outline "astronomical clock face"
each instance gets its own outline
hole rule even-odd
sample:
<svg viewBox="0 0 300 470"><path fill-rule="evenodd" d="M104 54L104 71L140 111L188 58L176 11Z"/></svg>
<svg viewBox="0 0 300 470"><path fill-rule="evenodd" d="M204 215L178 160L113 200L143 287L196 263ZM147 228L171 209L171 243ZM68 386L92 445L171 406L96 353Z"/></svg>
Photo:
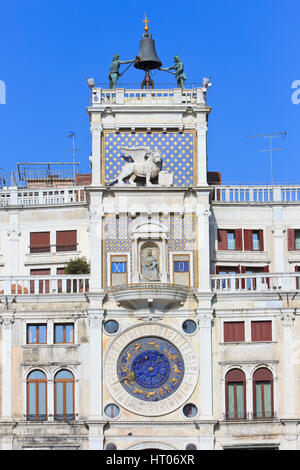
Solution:
<svg viewBox="0 0 300 470"><path fill-rule="evenodd" d="M132 412L146 416L158 416L172 412L184 403L190 396L194 390L198 377L198 367L194 351L188 339L178 332L168 327L157 324L147 324L132 328L115 338L108 349L105 361L105 381L110 393L117 403Z"/></svg>
<svg viewBox="0 0 300 470"><path fill-rule="evenodd" d="M158 401L170 396L177 390L181 383L184 375L184 364L183 359L178 349L171 343L164 339L156 337L144 337L130 343L122 352L118 364L118 375L120 382L125 390L131 395L141 400L153 402Z"/></svg>

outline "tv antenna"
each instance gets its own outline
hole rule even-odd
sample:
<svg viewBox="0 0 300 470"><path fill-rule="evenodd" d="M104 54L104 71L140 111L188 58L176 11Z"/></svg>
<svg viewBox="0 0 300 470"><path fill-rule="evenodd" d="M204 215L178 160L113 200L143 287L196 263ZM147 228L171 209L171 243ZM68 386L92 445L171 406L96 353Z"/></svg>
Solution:
<svg viewBox="0 0 300 470"><path fill-rule="evenodd" d="M75 139L76 133L72 131L69 131L69 134L65 137L70 138L72 138L72 144L73 162L73 166L74 182L75 180L75 167L76 157L76 153L79 149L75 147Z"/></svg>
<svg viewBox="0 0 300 470"><path fill-rule="evenodd" d="M267 149L260 149L261 152L269 152L270 154L270 161L271 179L271 185L273 186L274 183L273 178L273 152L275 151L279 151L282 149L280 148L273 148L272 143L272 139L281 135L282 136L286 136L286 134L287 134L285 130L282 131L277 133L267 134L261 134L252 136L248 136L248 138L254 138L263 137L269 139L269 148Z"/></svg>

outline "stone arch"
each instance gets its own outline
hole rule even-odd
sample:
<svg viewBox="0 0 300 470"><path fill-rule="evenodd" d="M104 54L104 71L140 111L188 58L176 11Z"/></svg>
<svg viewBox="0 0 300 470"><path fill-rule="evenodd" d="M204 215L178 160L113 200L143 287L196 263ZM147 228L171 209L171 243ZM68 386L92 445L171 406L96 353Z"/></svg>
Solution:
<svg viewBox="0 0 300 470"><path fill-rule="evenodd" d="M133 446L128 448L127 450L157 450L155 449L162 450L176 450L176 448L172 446L162 443L160 443L151 441L149 442L144 442Z"/></svg>

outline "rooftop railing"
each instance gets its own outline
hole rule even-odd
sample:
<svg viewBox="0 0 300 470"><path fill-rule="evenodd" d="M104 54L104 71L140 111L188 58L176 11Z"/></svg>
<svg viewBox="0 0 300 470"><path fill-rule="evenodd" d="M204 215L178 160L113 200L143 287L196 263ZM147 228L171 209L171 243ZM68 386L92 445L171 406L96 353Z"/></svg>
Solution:
<svg viewBox="0 0 300 470"><path fill-rule="evenodd" d="M300 202L300 185L279 185L225 185L215 186L215 192L214 190L213 200L216 201L231 203L247 203L252 202L256 203L279 202Z"/></svg>
<svg viewBox="0 0 300 470"><path fill-rule="evenodd" d="M12 205L23 206L53 205L65 204L84 203L86 202L86 196L84 187L62 188L22 189L13 187L6 189L0 189L0 207L4 207Z"/></svg>
<svg viewBox="0 0 300 470"><path fill-rule="evenodd" d="M148 90L136 89L125 89L119 88L114 90L98 88L93 88L91 100L93 106L109 104L112 105L122 105L126 106L137 105L169 105L192 104L205 105L205 101L206 89L201 87L193 89L183 89L179 88L169 89L153 89Z"/></svg>

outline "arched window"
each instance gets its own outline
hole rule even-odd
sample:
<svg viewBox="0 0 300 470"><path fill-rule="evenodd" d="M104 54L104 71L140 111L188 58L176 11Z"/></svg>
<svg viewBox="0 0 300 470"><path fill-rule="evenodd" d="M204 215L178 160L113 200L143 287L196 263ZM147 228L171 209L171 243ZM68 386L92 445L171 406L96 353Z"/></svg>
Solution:
<svg viewBox="0 0 300 470"><path fill-rule="evenodd" d="M74 376L70 371L66 370L61 370L56 374L54 382L54 392L55 396L54 405L54 416L56 420L71 420L75 418L74 411Z"/></svg>
<svg viewBox="0 0 300 470"><path fill-rule="evenodd" d="M47 380L45 374L39 370L35 370L30 373L27 378L27 420L37 421L46 420L47 418Z"/></svg>
<svg viewBox="0 0 300 470"><path fill-rule="evenodd" d="M253 404L254 418L271 418L274 416L273 393L273 377L272 373L269 369L265 368L258 368L253 375L253 398L254 402Z"/></svg>
<svg viewBox="0 0 300 470"><path fill-rule="evenodd" d="M246 397L245 376L244 372L239 369L231 369L226 375L225 385L226 389L226 419L246 419Z"/></svg>

